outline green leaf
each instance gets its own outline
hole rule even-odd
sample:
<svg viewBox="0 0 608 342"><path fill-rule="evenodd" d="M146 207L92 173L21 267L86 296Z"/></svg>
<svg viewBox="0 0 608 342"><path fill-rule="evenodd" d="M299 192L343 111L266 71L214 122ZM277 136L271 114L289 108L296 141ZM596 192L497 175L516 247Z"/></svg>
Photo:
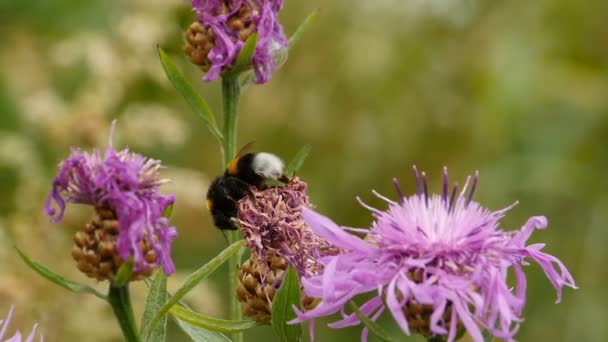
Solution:
<svg viewBox="0 0 608 342"><path fill-rule="evenodd" d="M167 299L167 277L161 269L156 275L150 286L141 323L140 334L141 335L148 330L152 320L156 314L165 303ZM147 341L157 342L164 342L166 334L166 316L164 316L161 322L157 325L155 329L150 332L150 336Z"/></svg>
<svg viewBox="0 0 608 342"><path fill-rule="evenodd" d="M209 330L195 326L191 324L181 320L174 318L174 320L181 329L186 334L195 342L231 342L231 340L224 335L216 331Z"/></svg>
<svg viewBox="0 0 608 342"><path fill-rule="evenodd" d="M68 280L57 274L49 270L49 269L35 261L32 260L20 250L15 246L16 251L22 259L31 269L35 271L43 277L60 286L70 291L78 293L89 293L94 295L102 299L107 300L107 297L96 290L86 285L82 284L72 281Z"/></svg>
<svg viewBox="0 0 608 342"><path fill-rule="evenodd" d="M387 332L378 324L362 313L357 305L351 300L350 305L354 312L357 316L368 329L381 340L387 342L392 342L393 340Z"/></svg>
<svg viewBox="0 0 608 342"><path fill-rule="evenodd" d="M123 263L118 270L116 276L113 286L117 287L121 287L125 285L130 279L133 272L134 266L134 262L133 258L130 258L127 262Z"/></svg>
<svg viewBox="0 0 608 342"><path fill-rule="evenodd" d="M293 268L289 267L282 280L280 288L276 293L272 305L272 326L280 341L285 342L299 342L302 335L302 324L288 324L287 322L296 318L296 314L293 309L293 306L301 307L301 300L300 287L297 274Z"/></svg>
<svg viewBox="0 0 608 342"><path fill-rule="evenodd" d="M174 207L174 203L170 203L163 211L162 215L163 217L168 219L171 218L172 212Z"/></svg>
<svg viewBox="0 0 608 342"><path fill-rule="evenodd" d="M235 333L244 331L258 325L258 323L252 320L234 321L210 317L194 312L180 305L174 305L169 312L176 318L195 326L224 333Z"/></svg>
<svg viewBox="0 0 608 342"><path fill-rule="evenodd" d="M277 65L278 64L282 64L286 58L286 56L297 44L301 39L303 35L310 27L320 12L320 10L316 9L305 19L291 36L288 41L288 46L282 61L278 61ZM254 75L253 69L243 72L242 71L239 81L240 86L243 90L250 85L253 79ZM252 39L250 38L248 41Z"/></svg>
<svg viewBox="0 0 608 342"><path fill-rule="evenodd" d="M211 133L222 143L223 138L222 134L216 123L214 114L212 112L209 106L177 68L162 48L158 48L159 55L162 66L168 78L175 88L184 98L195 112L203 119Z"/></svg>
<svg viewBox="0 0 608 342"><path fill-rule="evenodd" d="M214 258L197 270L188 276L183 285L169 299L156 314L148 330L144 336L149 336L150 332L156 325L167 313L173 306L199 283L213 272L239 250L243 245L243 241L239 240L228 247Z"/></svg>
<svg viewBox="0 0 608 342"><path fill-rule="evenodd" d="M285 174L289 176L293 176L299 170L310 153L312 149L311 145L307 144L300 149L288 165L286 169Z"/></svg>
<svg viewBox="0 0 608 342"><path fill-rule="evenodd" d="M252 58L255 52L257 46L258 36L257 32L248 38L246 42L243 46L238 56L234 67L231 72L235 73L239 73L246 70L250 67Z"/></svg>
<svg viewBox="0 0 608 342"><path fill-rule="evenodd" d="M253 81L254 74L253 70L249 70L244 72L239 76L239 86L241 90L242 91L248 87Z"/></svg>
<svg viewBox="0 0 608 342"><path fill-rule="evenodd" d="M304 20L292 35L289 39L288 44L288 50L291 50L301 39L303 35L310 27L320 12L320 10L316 9Z"/></svg>
<svg viewBox="0 0 608 342"><path fill-rule="evenodd" d="M484 339L484 342L492 342L494 338L494 336L487 330L483 330L482 335Z"/></svg>
<svg viewBox="0 0 608 342"><path fill-rule="evenodd" d="M196 342L200 341L205 342L222 342L231 341L227 337L220 333L216 331L209 330L204 328L195 326L187 322L179 320L174 316L170 316L173 320L182 330L186 334L194 341ZM142 321L142 331L141 335L144 335L143 331L148 329L149 322L153 318L146 319L145 317L146 313L144 313L144 317L148 322ZM144 279L145 282L149 289L151 289L153 285L152 281L149 279ZM177 302L183 307L187 309L187 305L181 301ZM168 292L165 292L165 300L172 295ZM163 277L165 277L163 273Z"/></svg>

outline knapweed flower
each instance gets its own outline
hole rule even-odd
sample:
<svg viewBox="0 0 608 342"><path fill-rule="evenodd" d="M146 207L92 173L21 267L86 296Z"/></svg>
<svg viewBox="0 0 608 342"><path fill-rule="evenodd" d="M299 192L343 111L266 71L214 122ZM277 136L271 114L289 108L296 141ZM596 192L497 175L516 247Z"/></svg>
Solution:
<svg viewBox="0 0 608 342"><path fill-rule="evenodd" d="M317 260L328 253L335 250L327 240L314 233L303 220L302 209L311 207L307 191L307 184L296 177L290 181L283 187L274 187L259 190L254 187L251 188L252 196L246 196L238 202L238 212L237 221L239 225L247 246L253 253L265 259L268 254L272 254L284 258L288 265L292 266L300 276L313 273Z"/></svg>
<svg viewBox="0 0 608 342"><path fill-rule="evenodd" d="M286 49L287 43L282 27L278 21L278 14L283 5L283 0L192 0L192 6L198 21L192 24L186 33L187 44L184 49L193 63L199 65L207 73L203 80L209 82L218 79L222 71L231 69L238 55L247 39L254 34L258 35L256 48L252 60L253 69L255 73L254 82L259 84L266 83L276 67L275 56Z"/></svg>
<svg viewBox="0 0 608 342"><path fill-rule="evenodd" d="M11 306L7 317L4 321L0 320L0 341L9 342L21 342L23 341L21 333L18 330L12 337L5 340L5 336L9 325L12 318L14 308L15 307ZM36 335L37 324L35 324L31 332L25 340L25 342L33 342ZM40 335L40 342L43 342L43 337Z"/></svg>
<svg viewBox="0 0 608 342"><path fill-rule="evenodd" d="M101 280L106 279L113 281L119 267L126 261L132 259L134 263L133 280L148 276L157 266L162 266L164 271L168 275L174 272L175 268L171 258L171 244L177 233L175 228L170 226L167 219L163 217L164 210L174 202L174 196L160 194L159 185L168 181L160 177L159 170L161 166L160 161L147 158L126 149L117 152L112 145L112 137L116 122L113 122L108 146L104 154L96 148L91 154L77 149L72 149L70 156L61 163L45 205L45 211L54 223L61 222L67 203L89 204L95 208L95 213L90 223L86 224L84 231L77 232L74 238L75 245L71 254L77 262L79 269L91 277ZM52 204L58 205L59 211Z"/></svg>
<svg viewBox="0 0 608 342"><path fill-rule="evenodd" d="M307 226L302 217L302 209L311 207L307 193L307 184L295 177L283 187L273 187L265 189L251 188L252 196L247 196L239 201L237 221L244 236L246 245L250 248L252 256L236 272L241 284L237 289L237 295L242 304L243 312L257 321L265 323L270 322L274 295L280 284L285 271L291 265L301 277L315 272L317 261L322 256L338 252L327 240L318 236ZM305 309L310 309L316 304L311 297L302 296L302 304Z"/></svg>
<svg viewBox="0 0 608 342"><path fill-rule="evenodd" d="M504 231L498 227L500 220L512 206L493 212L472 200L478 178L476 173L470 192L466 194L470 176L459 194L457 184L449 195L447 169L444 169L442 195L428 195L425 173L420 177L415 169L418 194L408 197L403 196L397 180L395 184L399 197L396 202L374 193L389 203L388 211L383 211L363 205L372 211L375 221L370 229L341 228L327 218L307 208L303 210L304 220L315 232L343 250L340 254L321 258L322 271L302 280L306 295L323 299L312 311L298 313L298 317L293 323L325 316L341 311L343 319L329 326L336 328L357 325L361 322L355 314L345 315L344 308L356 295L376 291L376 295L361 306L361 312L375 321L387 308L406 335L412 331L439 340L455 341L460 329L465 328L475 342L483 342L481 330L486 329L495 336L512 342L522 320L521 314L526 300L526 278L522 266L528 265L527 258L536 262L556 289L559 303L563 286L576 288L574 280L562 262L555 257L542 252L544 244L525 245L534 230L547 228L547 219L541 216L531 217L519 231ZM507 275L510 268L515 274L514 290L507 283ZM346 231L364 234L362 239ZM367 340L367 330L363 330L362 340Z"/></svg>

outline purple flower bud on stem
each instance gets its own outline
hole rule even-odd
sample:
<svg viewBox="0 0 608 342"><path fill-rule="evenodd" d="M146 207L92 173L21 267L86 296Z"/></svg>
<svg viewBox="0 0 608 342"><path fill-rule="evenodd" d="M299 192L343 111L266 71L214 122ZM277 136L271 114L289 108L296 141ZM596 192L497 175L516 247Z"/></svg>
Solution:
<svg viewBox="0 0 608 342"><path fill-rule="evenodd" d="M133 258L135 272L146 272L161 265L168 276L176 269L171 258L171 244L177 233L175 227L170 227L167 219L163 217L163 211L174 202L174 196L160 194L159 185L169 181L160 178L159 170L161 166L160 162L126 150L116 151L111 144L115 123L113 122L108 145L104 155L97 149L90 153L84 152L78 149L73 149L69 157L62 162L45 205L45 212L55 224L60 222L63 217L67 202L93 205L97 213L84 232L77 233L75 237L75 248L80 249L83 255L73 252L73 256L79 263L79 268L95 273L99 274L98 270L91 271L87 266L80 265L81 261L98 268L111 275L106 278L111 280L119 264Z"/></svg>
<svg viewBox="0 0 608 342"><path fill-rule="evenodd" d="M287 47L288 41L278 20L278 14L283 4L283 0L192 0L192 6L196 14L198 22L193 23L186 32L187 45L183 48L193 63L199 65L207 74L203 79L208 82L217 80L223 71L229 70L233 67L237 57L248 38L254 34L258 34L257 45L252 60L252 64L255 75L254 81L259 84L266 83L277 66L275 60L275 54Z"/></svg>

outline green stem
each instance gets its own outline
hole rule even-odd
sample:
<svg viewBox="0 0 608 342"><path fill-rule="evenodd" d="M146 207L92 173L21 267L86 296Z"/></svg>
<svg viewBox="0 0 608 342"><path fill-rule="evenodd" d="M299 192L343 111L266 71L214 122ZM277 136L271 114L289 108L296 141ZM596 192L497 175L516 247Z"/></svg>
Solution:
<svg viewBox="0 0 608 342"><path fill-rule="evenodd" d="M223 117L224 122L223 127L223 134L224 138L223 145L223 158L224 168L235 157L237 142L238 118L238 114L240 95L240 86L238 80L238 75L225 75L222 79ZM230 309L230 318L233 320L242 320L242 314L239 301L236 296L237 279L236 274L237 265L240 263L240 254L238 253L230 258L229 263L229 287ZM240 238L238 230L228 232L228 238L230 245ZM243 337L242 333L235 333L232 337L232 342L243 342Z"/></svg>
<svg viewBox="0 0 608 342"><path fill-rule="evenodd" d="M234 158L236 153L237 139L239 102L240 98L240 87L237 75L227 75L222 78L223 113L223 118L224 122L223 127L223 134L224 138L223 145L223 161L225 167Z"/></svg>
<svg viewBox="0 0 608 342"><path fill-rule="evenodd" d="M130 342L139 342L140 340L137 329L131 304L129 293L128 284L121 287L115 287L111 285L108 297L108 300L111 305L123 333L125 341Z"/></svg>

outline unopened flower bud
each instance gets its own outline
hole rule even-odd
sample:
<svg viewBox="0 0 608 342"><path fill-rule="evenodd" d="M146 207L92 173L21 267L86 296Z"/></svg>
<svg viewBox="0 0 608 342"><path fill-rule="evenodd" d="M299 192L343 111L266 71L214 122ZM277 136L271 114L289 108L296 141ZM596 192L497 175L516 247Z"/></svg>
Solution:
<svg viewBox="0 0 608 342"><path fill-rule="evenodd" d="M237 297L241 303L242 310L245 315L260 323L270 323L272 318L272 304L276 293L280 286L288 265L284 258L271 253L264 260L254 255L243 263L237 270L237 275L239 282L236 292ZM316 304L313 298L302 295L302 307L306 310L312 309Z"/></svg>
<svg viewBox="0 0 608 342"><path fill-rule="evenodd" d="M102 281L107 280L114 282L117 273L119 269L125 262L118 253L117 242L119 231L118 227L119 223L113 211L109 209L101 208L96 208L90 222L85 225L83 230L76 232L74 239L74 244L72 250L72 257L76 261L78 269L89 277ZM146 233L142 242L138 246L147 263L151 264L155 264L157 260L156 253L150 244ZM130 281L141 280L151 275L155 268L145 268L141 270L132 272Z"/></svg>

